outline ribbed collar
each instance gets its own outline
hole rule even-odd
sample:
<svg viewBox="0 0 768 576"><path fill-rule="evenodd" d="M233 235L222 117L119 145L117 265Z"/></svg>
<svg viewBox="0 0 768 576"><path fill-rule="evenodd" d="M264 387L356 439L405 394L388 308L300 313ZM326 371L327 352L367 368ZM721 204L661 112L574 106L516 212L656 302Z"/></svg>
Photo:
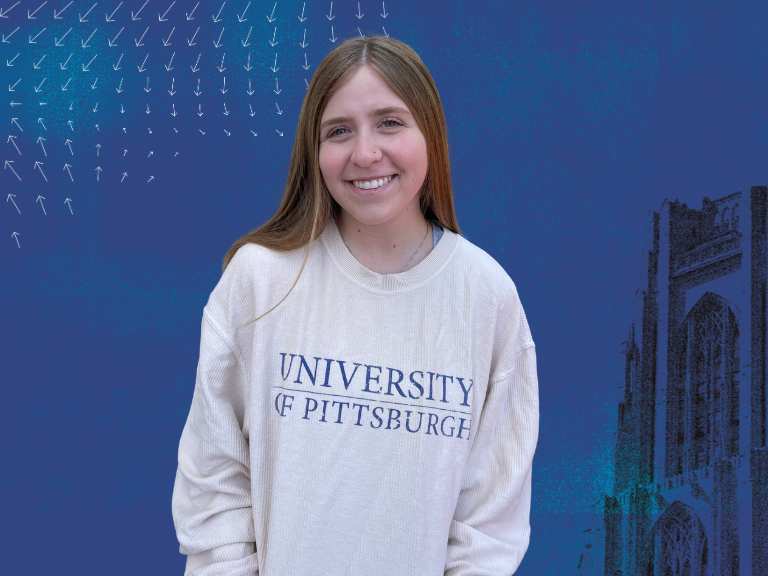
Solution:
<svg viewBox="0 0 768 576"><path fill-rule="evenodd" d="M434 275L453 258L458 251L461 237L446 228L437 244L427 256L415 266L401 273L387 274L379 274L365 267L351 254L341 237L334 218L331 216L325 229L319 239L330 258L340 271L352 281L363 287L377 291L383 291L392 292L417 286Z"/></svg>

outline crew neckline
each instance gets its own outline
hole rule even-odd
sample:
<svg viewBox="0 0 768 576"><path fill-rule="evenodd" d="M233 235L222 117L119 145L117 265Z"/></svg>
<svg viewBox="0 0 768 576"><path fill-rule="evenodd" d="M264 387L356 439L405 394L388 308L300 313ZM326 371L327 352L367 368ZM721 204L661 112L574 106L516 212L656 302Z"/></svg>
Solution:
<svg viewBox="0 0 768 576"><path fill-rule="evenodd" d="M390 292L410 288L422 283L440 270L451 258L458 248L460 236L444 227L442 236L429 254L415 266L401 273L380 274L367 268L356 259L347 248L340 234L334 218L331 216L326 227L320 237L321 243L338 269L352 281L359 285L372 290Z"/></svg>

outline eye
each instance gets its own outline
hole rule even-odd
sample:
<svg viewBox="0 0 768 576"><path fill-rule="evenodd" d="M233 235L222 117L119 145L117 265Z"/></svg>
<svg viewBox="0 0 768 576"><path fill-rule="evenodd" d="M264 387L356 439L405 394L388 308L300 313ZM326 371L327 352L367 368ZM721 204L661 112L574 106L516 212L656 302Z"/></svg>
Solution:
<svg viewBox="0 0 768 576"><path fill-rule="evenodd" d="M328 133L327 137L331 138L337 134L339 130L347 130L346 128L340 127L335 129ZM389 118L382 121L382 125L387 123L392 122L398 125L402 126L403 124L397 120L392 118ZM389 126L390 128L394 126Z"/></svg>

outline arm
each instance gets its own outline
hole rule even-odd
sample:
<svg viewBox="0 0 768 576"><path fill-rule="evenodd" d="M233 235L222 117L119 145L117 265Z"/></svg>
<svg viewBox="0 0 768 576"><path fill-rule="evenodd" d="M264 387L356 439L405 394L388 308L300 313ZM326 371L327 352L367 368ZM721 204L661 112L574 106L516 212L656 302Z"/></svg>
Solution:
<svg viewBox="0 0 768 576"><path fill-rule="evenodd" d="M538 438L539 409L535 346L531 343L518 352L508 373L496 379L490 384L473 447L468 460L463 483L450 529L444 576L510 576L517 570L528 547L530 535L529 515L530 511L532 462Z"/></svg>
<svg viewBox="0 0 768 576"><path fill-rule="evenodd" d="M245 394L241 369L230 345L204 312L202 325L200 357L191 408L180 440L178 456L179 460L172 497L172 514L181 554L188 555L184 576L258 576L250 484L249 444L243 433L245 410Z"/></svg>

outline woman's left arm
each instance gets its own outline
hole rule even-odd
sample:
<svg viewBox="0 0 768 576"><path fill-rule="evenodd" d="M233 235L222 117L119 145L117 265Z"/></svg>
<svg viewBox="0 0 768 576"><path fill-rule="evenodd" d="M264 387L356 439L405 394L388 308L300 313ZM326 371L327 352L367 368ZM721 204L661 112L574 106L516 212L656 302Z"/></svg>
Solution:
<svg viewBox="0 0 768 576"><path fill-rule="evenodd" d="M450 529L444 576L509 576L517 570L529 545L532 462L538 439L539 419L538 385L535 346L528 342L516 355L509 371L489 383L486 402L479 420L476 438L466 466L463 483Z"/></svg>

